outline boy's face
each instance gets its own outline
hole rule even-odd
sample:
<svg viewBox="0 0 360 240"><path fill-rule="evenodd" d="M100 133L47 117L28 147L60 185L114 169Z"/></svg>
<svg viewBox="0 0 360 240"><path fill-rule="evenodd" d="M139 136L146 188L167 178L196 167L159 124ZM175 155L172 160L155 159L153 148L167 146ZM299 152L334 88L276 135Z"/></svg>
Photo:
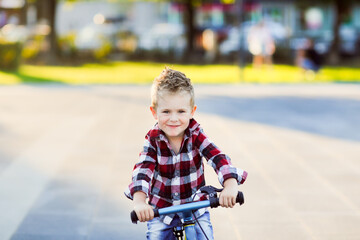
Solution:
<svg viewBox="0 0 360 240"><path fill-rule="evenodd" d="M165 134L169 140L179 140L183 138L184 132L188 126L190 120L193 116L197 106L192 107L190 104L191 97L189 93L184 91L180 92L172 93L166 91L162 92L158 98L157 108L150 107L151 110L154 117L158 122L159 127Z"/></svg>

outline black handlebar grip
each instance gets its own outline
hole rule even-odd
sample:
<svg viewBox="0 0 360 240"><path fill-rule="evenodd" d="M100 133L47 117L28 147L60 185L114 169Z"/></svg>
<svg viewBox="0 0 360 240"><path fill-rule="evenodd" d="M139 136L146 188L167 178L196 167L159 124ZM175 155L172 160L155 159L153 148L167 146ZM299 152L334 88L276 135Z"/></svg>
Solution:
<svg viewBox="0 0 360 240"><path fill-rule="evenodd" d="M219 198L211 198L209 199L210 201L210 207L213 208L217 208L219 205L220 207Z"/></svg>
<svg viewBox="0 0 360 240"><path fill-rule="evenodd" d="M136 212L133 210L130 214L131 219L132 223L137 224L138 218ZM154 217L158 217L160 216L159 214L159 210L157 209L153 209L154 211Z"/></svg>
<svg viewBox="0 0 360 240"><path fill-rule="evenodd" d="M213 208L217 208L219 205L220 207L219 198L210 198L210 207ZM238 191L238 194L236 198L236 202L240 204L241 206L244 202L244 197L242 192Z"/></svg>
<svg viewBox="0 0 360 240"><path fill-rule="evenodd" d="M135 224L137 224L138 218L135 211L132 211L130 215L132 223Z"/></svg>
<svg viewBox="0 0 360 240"><path fill-rule="evenodd" d="M237 202L241 205L244 203L244 197L243 193L239 191L237 196L236 201Z"/></svg>
<svg viewBox="0 0 360 240"><path fill-rule="evenodd" d="M154 211L154 217L159 217L160 215L159 214L159 210L157 209L153 209Z"/></svg>

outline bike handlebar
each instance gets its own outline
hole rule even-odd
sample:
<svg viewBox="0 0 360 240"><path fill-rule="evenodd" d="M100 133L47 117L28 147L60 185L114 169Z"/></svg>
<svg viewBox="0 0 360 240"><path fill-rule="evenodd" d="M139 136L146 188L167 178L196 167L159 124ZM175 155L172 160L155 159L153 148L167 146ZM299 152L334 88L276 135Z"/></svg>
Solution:
<svg viewBox="0 0 360 240"><path fill-rule="evenodd" d="M154 211L154 217L158 217L162 215L167 215L167 214L183 212L187 211L198 210L198 209L207 207L216 208L220 205L219 200L220 199L216 197L210 198L211 199L202 201L187 203L185 204L172 206L164 208L157 209L153 209ZM244 202L244 198L243 193L239 191L236 198L236 202L240 204L241 206ZM137 224L138 218L135 211L132 211L130 215L132 223Z"/></svg>

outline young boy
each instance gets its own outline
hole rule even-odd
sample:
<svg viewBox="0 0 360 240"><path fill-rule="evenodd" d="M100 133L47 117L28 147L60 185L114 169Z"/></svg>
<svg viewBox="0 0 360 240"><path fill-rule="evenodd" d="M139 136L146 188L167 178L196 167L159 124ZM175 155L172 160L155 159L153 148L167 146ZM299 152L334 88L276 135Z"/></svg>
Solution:
<svg viewBox="0 0 360 240"><path fill-rule="evenodd" d="M132 182L125 192L126 196L134 201L134 209L140 222L148 221L147 239L175 239L171 229L180 223L182 216L175 214L154 218L153 208L160 208L192 202L192 197L200 187L205 186L204 169L202 160L203 156L217 173L220 183L225 187L220 194L220 206L225 207L233 207L236 202L236 197L238 192L237 185L243 183L247 176L246 172L232 166L229 157L219 150L207 137L200 126L193 118L196 108L194 101L194 91L190 79L180 72L167 68L154 80L152 87L151 103L150 110L157 123L146 135L143 150L140 154L140 161L135 165L132 176ZM208 211L202 209L195 213L202 228L209 239L214 239ZM198 239L206 239L197 223L196 230ZM145 202L148 196L148 203Z"/></svg>

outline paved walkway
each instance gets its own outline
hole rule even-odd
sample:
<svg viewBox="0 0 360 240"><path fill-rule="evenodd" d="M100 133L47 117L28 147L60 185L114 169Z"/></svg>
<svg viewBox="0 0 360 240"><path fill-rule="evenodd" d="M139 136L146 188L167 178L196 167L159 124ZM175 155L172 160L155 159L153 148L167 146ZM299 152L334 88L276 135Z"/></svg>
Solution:
<svg viewBox="0 0 360 240"><path fill-rule="evenodd" d="M215 209L211 210L216 239L260 239L337 239L359 239L360 233L360 85L235 85L231 86L195 86L198 108L196 118L216 144L231 156L235 165L247 170L249 174L247 182L239 188L245 194L245 205L231 209ZM145 224L132 225L128 216L133 204L123 196L123 191L129 182L132 168L137 158L145 133L154 123L149 110L149 86L71 86L49 85L0 86L0 214L0 240L21 240L79 240L144 239ZM208 184L219 185L213 170L206 167Z"/></svg>

